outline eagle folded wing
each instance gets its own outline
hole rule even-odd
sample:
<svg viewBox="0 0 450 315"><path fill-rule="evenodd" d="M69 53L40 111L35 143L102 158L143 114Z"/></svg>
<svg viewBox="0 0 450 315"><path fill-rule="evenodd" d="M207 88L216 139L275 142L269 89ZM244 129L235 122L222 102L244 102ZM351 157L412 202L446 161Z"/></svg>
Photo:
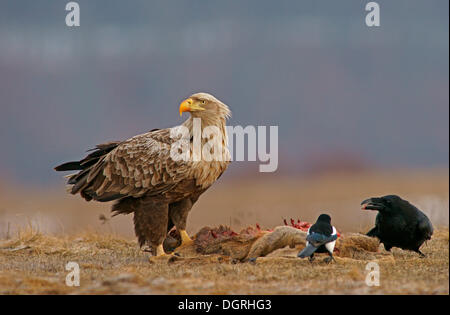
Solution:
<svg viewBox="0 0 450 315"><path fill-rule="evenodd" d="M119 144L104 156L99 157L97 162L69 178L69 184L73 184L70 190L72 194L80 193L86 200L94 199L100 201L109 201L129 196L134 197L140 197L145 194L152 195L160 194L170 190L179 182L187 178L189 167L186 160L174 161L170 155L171 144L173 140L170 137L170 129L163 129L136 136Z"/></svg>

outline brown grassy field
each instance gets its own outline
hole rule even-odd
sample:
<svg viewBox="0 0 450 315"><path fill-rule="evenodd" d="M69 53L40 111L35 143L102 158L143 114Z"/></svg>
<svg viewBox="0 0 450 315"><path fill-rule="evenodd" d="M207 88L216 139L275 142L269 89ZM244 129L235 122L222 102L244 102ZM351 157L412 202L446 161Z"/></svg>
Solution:
<svg viewBox="0 0 450 315"><path fill-rule="evenodd" d="M21 233L19 237L3 242L0 249L0 294L7 294L449 294L449 288L449 233L447 229L437 231L434 237L423 250L427 257L420 259L416 253L394 249L392 253L387 253L380 249L380 254L376 259L359 257L358 259L336 257L336 263L325 264L320 257L313 263L295 257L299 249L280 249L266 257L258 258L256 263L233 263L229 258L218 255L191 255L172 262L162 259L151 263L148 259L149 255L138 249L136 242L119 237L103 234L86 233L70 236L58 237L39 234L30 229ZM77 262L80 267L80 287L70 287L65 285L66 272L65 265L71 261ZM366 286L365 281L367 272L365 268L369 261L376 261L380 267L380 286Z"/></svg>
<svg viewBox="0 0 450 315"><path fill-rule="evenodd" d="M0 294L308 294L449 294L448 169L422 172L372 173L315 177L301 179L268 177L264 180L244 179L227 179L217 184L201 198L193 210L188 221L189 233L194 234L203 226L229 225L235 230L257 223L269 228L281 225L283 217L314 221L320 212L330 213L337 228L344 233L367 231L373 224L375 213L360 210L359 202L368 197L395 193L409 200L427 213L437 229L431 241L421 248L428 258L421 259L414 253L397 249L388 254L380 246L379 255L354 258L336 256L336 262L328 265L317 259L313 264L295 257L298 249L283 248L252 263L233 263L229 258L216 255L203 256L191 254L182 259L152 263L148 261L149 254L140 250L134 237L131 216L109 219L109 204L87 203L75 197L65 195L63 189L29 189L1 190L0 201ZM70 260L80 265L81 287L65 286L66 271L65 266ZM365 284L366 264L374 260L380 265L380 287L370 287ZM101 213L107 220L98 220Z"/></svg>

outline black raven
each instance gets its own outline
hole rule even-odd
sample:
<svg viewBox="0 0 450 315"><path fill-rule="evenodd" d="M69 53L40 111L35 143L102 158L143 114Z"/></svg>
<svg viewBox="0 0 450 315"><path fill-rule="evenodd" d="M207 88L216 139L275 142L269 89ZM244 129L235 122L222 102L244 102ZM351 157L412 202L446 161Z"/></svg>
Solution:
<svg viewBox="0 0 450 315"><path fill-rule="evenodd" d="M328 263L335 259L333 257L333 252L337 237L337 232L336 228L331 225L331 217L326 214L321 214L318 218L315 224L314 224L309 228L306 239L306 247L302 251L298 253L298 257L302 258L309 257L310 262L314 260L314 253L328 253L330 257L328 257L324 260Z"/></svg>
<svg viewBox="0 0 450 315"><path fill-rule="evenodd" d="M412 204L396 195L386 195L388 196L372 198L365 200L361 203L363 210L375 210L379 212L376 218L375 227L368 232L366 236L377 237L383 245L388 252L393 247L398 247L405 250L411 250L419 253L421 257L426 257L420 250L421 245L427 240L431 239L433 232L432 224L426 215Z"/></svg>

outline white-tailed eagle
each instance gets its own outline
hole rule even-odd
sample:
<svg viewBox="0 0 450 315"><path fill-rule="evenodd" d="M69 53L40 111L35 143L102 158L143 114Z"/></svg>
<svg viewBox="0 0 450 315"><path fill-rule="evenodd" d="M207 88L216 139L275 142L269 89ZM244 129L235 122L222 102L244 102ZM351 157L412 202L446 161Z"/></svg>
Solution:
<svg viewBox="0 0 450 315"><path fill-rule="evenodd" d="M80 161L70 162L55 167L55 171L66 171L75 170L79 172L68 175L68 189L71 194L79 194L88 201L93 200L102 202L115 201L112 210L115 214L134 214L135 232L141 247L146 244L152 248L152 252L157 256L165 255L163 243L168 231L175 226L181 237L182 245L192 242L186 231L186 223L189 211L202 193L216 181L226 169L231 160L227 145L226 121L230 114L229 107L208 93L197 93L182 102L179 109L180 115L184 112L190 112L190 116L182 125L189 133L185 143L189 151L188 158L178 159L171 158L171 151L179 137L174 136L177 127L150 131L121 142L113 142L97 145L90 154ZM208 127L219 131L217 136L200 137L202 146L214 142L210 150L220 147L222 159L206 159L196 157L194 150L195 122L201 122L201 133Z"/></svg>

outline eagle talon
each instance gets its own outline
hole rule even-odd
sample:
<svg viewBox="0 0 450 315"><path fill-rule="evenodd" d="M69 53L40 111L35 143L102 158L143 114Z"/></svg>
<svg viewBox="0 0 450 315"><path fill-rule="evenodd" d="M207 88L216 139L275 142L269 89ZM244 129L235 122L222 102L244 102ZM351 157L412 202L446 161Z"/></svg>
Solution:
<svg viewBox="0 0 450 315"><path fill-rule="evenodd" d="M186 246L192 245L194 242L189 236L185 230L180 230L181 241L181 245L177 248L180 248Z"/></svg>
<svg viewBox="0 0 450 315"><path fill-rule="evenodd" d="M165 253L164 249L162 244L160 245L158 245L156 249L156 255L150 257L149 260L151 262L155 262L163 260L164 261L174 257L174 254L172 253Z"/></svg>
<svg viewBox="0 0 450 315"><path fill-rule="evenodd" d="M193 245L194 241L190 238L185 230L180 230L181 241L181 245L176 248L174 254L175 255L181 257L182 255L179 251L179 250L189 246L192 245Z"/></svg>
<svg viewBox="0 0 450 315"><path fill-rule="evenodd" d="M149 262L152 263L160 262L164 262L176 257L175 255L171 254L164 254L162 255L156 256L152 256L149 258Z"/></svg>

